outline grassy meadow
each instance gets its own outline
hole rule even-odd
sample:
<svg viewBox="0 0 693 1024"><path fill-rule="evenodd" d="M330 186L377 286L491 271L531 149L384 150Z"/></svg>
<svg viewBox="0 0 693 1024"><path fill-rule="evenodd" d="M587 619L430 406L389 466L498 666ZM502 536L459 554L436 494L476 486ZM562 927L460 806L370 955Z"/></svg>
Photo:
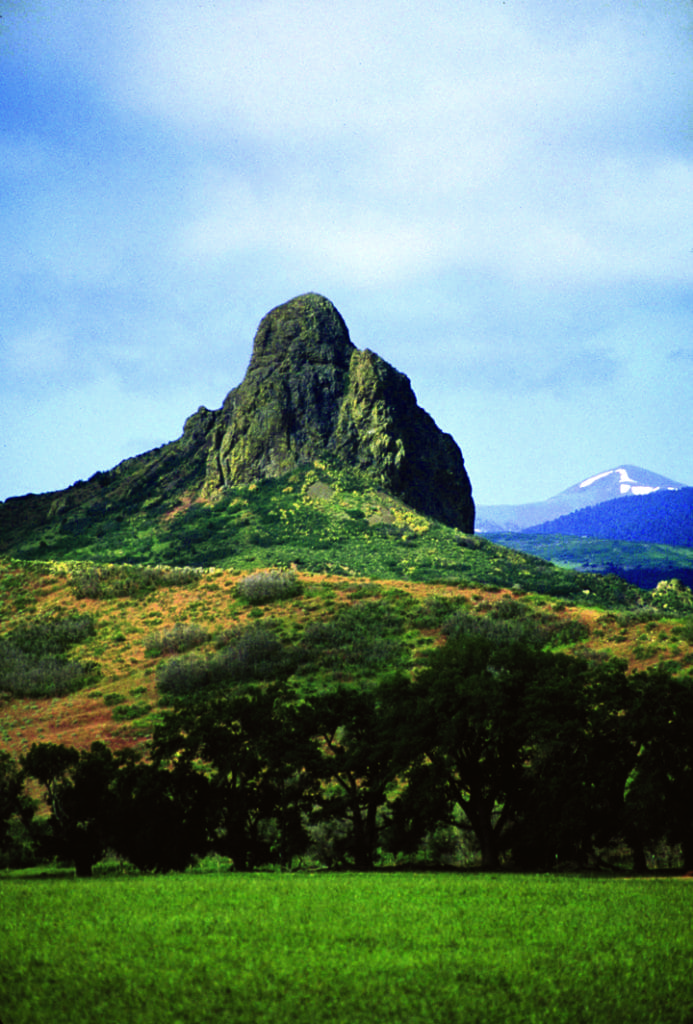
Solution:
<svg viewBox="0 0 693 1024"><path fill-rule="evenodd" d="M440 1022L583 1022L587 1024L691 1024L693 1014L693 884L683 879L641 879L459 873L296 874L187 874L180 876L111 876L78 883L68 877L33 878L17 875L0 877L0 1018L4 1024L98 1024L107 1021L146 1024L299 1024L325 1020L333 1024L436 1024Z"/></svg>

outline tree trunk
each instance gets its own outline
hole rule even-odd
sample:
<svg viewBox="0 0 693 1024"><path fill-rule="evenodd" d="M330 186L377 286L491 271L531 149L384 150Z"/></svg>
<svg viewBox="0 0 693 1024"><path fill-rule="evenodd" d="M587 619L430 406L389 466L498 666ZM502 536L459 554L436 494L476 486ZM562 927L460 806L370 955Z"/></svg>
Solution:
<svg viewBox="0 0 693 1024"><path fill-rule="evenodd" d="M74 857L74 863L77 878L88 878L92 877L92 861L90 857L85 856L83 857Z"/></svg>
<svg viewBox="0 0 693 1024"><path fill-rule="evenodd" d="M357 870L371 870L373 866L372 859L372 853L368 839L368 830L364 825L360 807L357 798L352 800L353 849L354 855L354 863Z"/></svg>
<svg viewBox="0 0 693 1024"><path fill-rule="evenodd" d="M497 870L499 866L499 853L496 833L492 825L490 817L483 808L469 800L464 800L460 794L457 799L465 814L479 843L481 854L481 869L486 870Z"/></svg>
<svg viewBox="0 0 693 1024"><path fill-rule="evenodd" d="M641 842L632 842L631 847L633 858L633 871L637 873L646 873L648 869L647 866L646 854L644 846Z"/></svg>
<svg viewBox="0 0 693 1024"><path fill-rule="evenodd" d="M480 840L481 852L481 866L482 870L494 871L499 869L500 865L498 850L493 831L489 829L488 834L484 831L483 835L476 836Z"/></svg>

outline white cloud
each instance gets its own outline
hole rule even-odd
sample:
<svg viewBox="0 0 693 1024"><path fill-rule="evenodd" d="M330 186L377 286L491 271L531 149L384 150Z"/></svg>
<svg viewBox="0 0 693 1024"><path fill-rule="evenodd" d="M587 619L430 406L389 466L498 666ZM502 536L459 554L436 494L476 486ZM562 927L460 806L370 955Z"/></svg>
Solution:
<svg viewBox="0 0 693 1024"><path fill-rule="evenodd" d="M198 185L188 186L188 205L170 212L172 233L198 269L229 257L261 252L268 258L303 262L306 274L327 262L348 283L408 281L412 271L455 266L540 282L687 278L691 164L679 155L690 70L681 6L631 0L558 4L439 0L425 7L408 1L239 0L231 4L201 0L145 0L100 6L77 0L72 4L37 5L50 29L42 45L59 61L99 87L121 115L171 131L198 157ZM45 257L57 274L86 243L85 216L75 212L63 217ZM104 253L87 248L77 272L113 273ZM211 152L218 166L216 182L205 180ZM90 231L102 238L108 227Z"/></svg>
<svg viewBox="0 0 693 1024"><path fill-rule="evenodd" d="M488 123L543 130L568 116L575 126L595 116L601 124L623 120L635 103L642 114L643 100L661 102L661 88L655 77L682 68L681 56L670 45L680 19L652 17L652 6L637 3L585 4L582 15L571 5L559 4L559 17L546 19L546 4L433 3L425 8L404 1L319 3L311 0L264 0L226 5L212 2L151 0L142 3L119 5L123 51L109 82L118 99L196 130L208 131L211 125L232 137L238 132L284 141L289 133L303 137L355 130L388 133L393 129L426 127L433 121L466 118L477 127Z"/></svg>

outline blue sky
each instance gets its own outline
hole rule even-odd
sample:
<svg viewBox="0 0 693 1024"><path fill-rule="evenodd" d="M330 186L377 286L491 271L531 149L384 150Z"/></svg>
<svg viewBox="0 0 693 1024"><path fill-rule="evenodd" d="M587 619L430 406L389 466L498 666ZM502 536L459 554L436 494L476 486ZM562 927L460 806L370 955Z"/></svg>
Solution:
<svg viewBox="0 0 693 1024"><path fill-rule="evenodd" d="M181 435L184 419L202 404L215 409L245 374L258 321L271 308L306 290L328 295L345 317L354 345L371 348L409 376L420 404L458 441L480 504L538 501L604 469L630 462L693 485L693 161L692 157L693 5L686 0L369 0L196 0L0 0L0 261L0 498L60 488Z"/></svg>

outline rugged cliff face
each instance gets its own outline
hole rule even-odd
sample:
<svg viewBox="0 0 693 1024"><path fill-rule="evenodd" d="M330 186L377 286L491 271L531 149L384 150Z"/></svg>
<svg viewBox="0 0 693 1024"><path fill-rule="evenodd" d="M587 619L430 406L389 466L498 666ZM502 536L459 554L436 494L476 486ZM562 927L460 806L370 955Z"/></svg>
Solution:
<svg viewBox="0 0 693 1024"><path fill-rule="evenodd" d="M243 383L229 394L210 432L205 491L208 495L228 484L281 475L302 464L325 458L364 470L382 487L422 512L467 532L473 532L474 506L461 452L453 439L438 428L432 418L418 406L408 378L371 351L355 349L341 315L328 299L310 292L277 307L262 319L256 335L252 357Z"/></svg>
<svg viewBox="0 0 693 1024"><path fill-rule="evenodd" d="M74 512L94 518L130 515L144 508L155 510L176 503L181 497L214 499L225 486L281 476L298 467L322 460L363 470L377 486L406 502L418 511L467 532L474 532L474 509L470 484L459 447L418 405L408 378L369 350L359 350L352 344L344 321L330 300L310 292L269 311L259 325L248 370L242 383L228 394L220 411L201 408L187 419L182 437L62 491L11 499L0 505L0 550L11 550L23 538L51 522L68 520Z"/></svg>
<svg viewBox="0 0 693 1024"><path fill-rule="evenodd" d="M227 396L211 436L211 447L207 467L207 491L223 485L282 475L299 464L324 457L337 424L340 399L347 385L351 355L356 350L350 340L346 325L332 303L320 296L309 294L297 298L273 310L262 319L256 334L251 360L243 382Z"/></svg>

